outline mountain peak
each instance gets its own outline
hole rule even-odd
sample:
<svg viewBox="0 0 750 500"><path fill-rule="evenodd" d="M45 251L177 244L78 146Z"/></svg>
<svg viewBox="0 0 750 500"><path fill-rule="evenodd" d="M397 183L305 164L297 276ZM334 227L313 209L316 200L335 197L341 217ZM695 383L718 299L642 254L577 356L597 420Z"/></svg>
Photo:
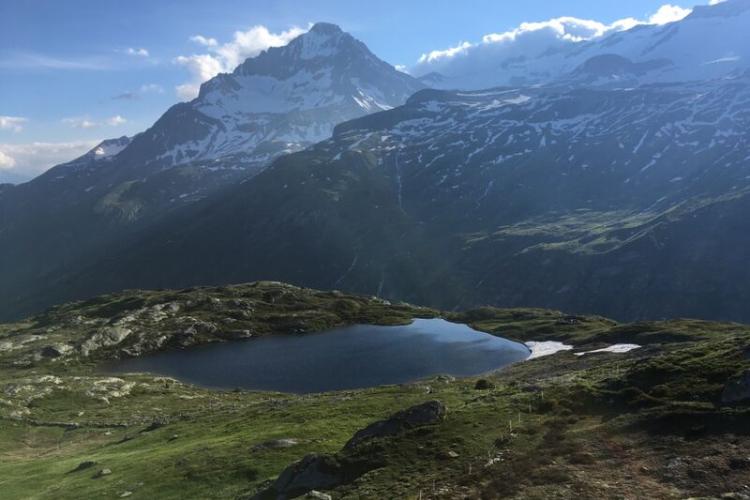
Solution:
<svg viewBox="0 0 750 500"><path fill-rule="evenodd" d="M311 27L309 31L311 33L323 34L328 35L339 35L344 33L342 29L337 25L332 23L322 22L318 22Z"/></svg>

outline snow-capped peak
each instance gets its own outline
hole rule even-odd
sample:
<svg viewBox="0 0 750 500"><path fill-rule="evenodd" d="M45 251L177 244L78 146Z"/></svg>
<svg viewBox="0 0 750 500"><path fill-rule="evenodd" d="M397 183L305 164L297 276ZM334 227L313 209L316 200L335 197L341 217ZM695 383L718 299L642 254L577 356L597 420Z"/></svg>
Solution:
<svg viewBox="0 0 750 500"><path fill-rule="evenodd" d="M290 41L286 46L270 48L240 64L232 73L218 75L203 84L197 99L171 108L140 141L161 166L171 166L198 161L214 160L232 155L240 155L247 163L266 164L279 154L296 150L328 137L336 124L369 113L388 109L403 104L410 95L424 87L422 83L379 59L360 41L333 24L317 23L307 32Z"/></svg>
<svg viewBox="0 0 750 500"><path fill-rule="evenodd" d="M118 154L130 144L132 138L125 136L118 138L104 140L86 154L95 160L99 160L112 157Z"/></svg>
<svg viewBox="0 0 750 500"><path fill-rule="evenodd" d="M301 46L299 57L303 59L312 59L318 57L328 57L334 55L337 50L337 46L339 42L345 34L337 25L326 23L317 23L311 28L309 32L300 36L297 42Z"/></svg>

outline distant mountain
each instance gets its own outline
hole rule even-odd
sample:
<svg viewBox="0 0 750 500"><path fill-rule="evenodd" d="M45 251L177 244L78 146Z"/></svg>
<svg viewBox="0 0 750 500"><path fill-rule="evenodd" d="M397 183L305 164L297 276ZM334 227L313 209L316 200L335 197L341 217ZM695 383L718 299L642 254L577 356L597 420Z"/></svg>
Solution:
<svg viewBox="0 0 750 500"><path fill-rule="evenodd" d="M76 160L54 167L29 183L0 190L0 302L15 298L20 291L44 287L48 278L81 266L100 255L106 246L127 239L172 213L257 174L277 156L301 149L328 136L339 122L403 104L408 97L424 85L374 56L365 45L333 24L319 23L284 47L271 48L241 64L232 74L222 74L204 83L196 100L171 107L151 128L133 137L107 140Z"/></svg>
<svg viewBox="0 0 750 500"><path fill-rule="evenodd" d="M12 170L8 170L0 169L0 185L11 184L18 184L24 182L29 179L23 176L15 174Z"/></svg>
<svg viewBox="0 0 750 500"><path fill-rule="evenodd" d="M425 74L426 81L431 87L450 89L479 89L505 85L524 86L547 84L568 76L571 72L583 70L594 78L579 80L577 84L617 86L622 87L649 83L697 81L738 74L750 68L750 46L747 42L747 28L750 24L750 0L727 0L716 5L698 6L683 20L663 25L639 25L629 30L616 32L587 41L559 43L548 46L541 44L520 45L518 50L493 53L491 44L480 48L484 53L474 61L471 57L455 55L455 64L447 66L439 78Z"/></svg>
<svg viewBox="0 0 750 500"><path fill-rule="evenodd" d="M425 90L414 95L404 106L340 124L331 138L299 153L284 156L254 179L166 220L128 246L64 278L46 302L120 288L181 286L271 278L327 288L339 288L450 308L484 304L543 306L606 314L625 319L670 316L696 316L749 321L750 241L750 140L750 73L722 80L611 90L552 87L456 92Z"/></svg>
<svg viewBox="0 0 750 500"><path fill-rule="evenodd" d="M425 86L410 76L398 71L372 54L366 46L333 24L317 23L306 33L291 41L287 46L268 49L256 57L248 59L230 74L221 74L202 85L198 97L190 102L174 106L148 131L135 140L127 155L140 157L161 167L166 167L193 162L209 162L230 156L236 163L265 164L279 154L297 150L328 137L337 123L372 112L386 110L404 103L409 96Z"/></svg>

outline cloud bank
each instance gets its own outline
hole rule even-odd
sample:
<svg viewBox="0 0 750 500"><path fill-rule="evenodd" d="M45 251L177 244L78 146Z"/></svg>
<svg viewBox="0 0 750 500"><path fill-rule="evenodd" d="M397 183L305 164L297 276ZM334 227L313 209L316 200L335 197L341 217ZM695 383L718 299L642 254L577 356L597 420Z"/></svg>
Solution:
<svg viewBox="0 0 750 500"><path fill-rule="evenodd" d="M514 57L533 57L563 49L572 43L576 43L600 37L612 32L628 30L640 25L661 25L681 20L691 13L691 9L687 9L667 3L646 19L626 18L607 24L595 20L572 17L561 17L539 22L526 22L514 29L504 32L486 34L480 42L473 43L464 41L452 47L423 54L410 72L418 76L433 72L437 72L447 76L464 75L472 72L490 69L489 66Z"/></svg>
<svg viewBox="0 0 750 500"><path fill-rule="evenodd" d="M180 99L187 100L194 98L198 95L200 84L222 72L230 72L247 58L255 56L266 49L285 45L298 36L308 30L292 26L289 30L276 33L271 33L265 26L259 25L253 27L246 31L239 31L235 32L231 41L221 44L214 38L197 35L190 37L191 41L205 48L209 52L184 56L179 56L174 59L175 63L186 68L190 76L188 81L176 87L177 94Z"/></svg>
<svg viewBox="0 0 750 500"><path fill-rule="evenodd" d="M0 116L0 130L9 130L13 132L19 132L23 130L23 126L28 120L22 117L6 116Z"/></svg>
<svg viewBox="0 0 750 500"><path fill-rule="evenodd" d="M88 117L71 117L62 119L61 122L74 128L83 129L93 129L105 126L115 127L123 124L128 121L120 115L114 115L114 116L99 120L93 120Z"/></svg>
<svg viewBox="0 0 750 500"><path fill-rule="evenodd" d="M91 141L82 141L51 143L47 142L37 142L22 144L6 144L0 143L0 174L5 174L1 177L21 182L32 179L55 165L72 160L84 154L101 141L96 140Z"/></svg>

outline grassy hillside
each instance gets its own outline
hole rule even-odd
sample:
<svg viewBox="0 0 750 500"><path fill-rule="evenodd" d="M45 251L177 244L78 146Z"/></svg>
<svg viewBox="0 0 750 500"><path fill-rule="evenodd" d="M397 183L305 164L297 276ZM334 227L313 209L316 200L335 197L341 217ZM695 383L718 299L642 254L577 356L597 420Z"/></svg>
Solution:
<svg viewBox="0 0 750 500"><path fill-rule="evenodd" d="M287 466L310 453L325 454L338 464L365 464L366 474L324 492L334 498L675 498L748 494L750 479L750 407L747 400L729 400L727 391L750 366L750 326L682 320L621 325L601 317L576 317L549 310L484 308L463 313L446 313L372 298L309 290L276 283L259 283L222 288L175 291L132 291L59 307L35 318L0 326L0 488L3 498L232 498L252 495L268 487ZM98 361L126 355L255 335L315 331L346 323L403 323L416 316L440 316L515 340L559 340L574 346L574 350L520 363L482 378L455 379L444 376L402 385L311 395L208 390L149 375L104 376L96 371ZM343 449L354 433L373 422L427 400L441 401L447 408L445 420ZM574 355L617 343L635 343L643 346L626 354L607 353Z"/></svg>

